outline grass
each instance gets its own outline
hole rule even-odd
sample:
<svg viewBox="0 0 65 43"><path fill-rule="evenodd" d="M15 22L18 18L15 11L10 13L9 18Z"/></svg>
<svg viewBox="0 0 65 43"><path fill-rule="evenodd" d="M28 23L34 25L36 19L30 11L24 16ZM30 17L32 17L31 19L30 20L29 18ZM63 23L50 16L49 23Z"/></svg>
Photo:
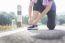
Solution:
<svg viewBox="0 0 65 43"><path fill-rule="evenodd" d="M0 25L0 31L5 30L3 31L7 30L11 30L16 28L16 25L11 26L13 25Z"/></svg>

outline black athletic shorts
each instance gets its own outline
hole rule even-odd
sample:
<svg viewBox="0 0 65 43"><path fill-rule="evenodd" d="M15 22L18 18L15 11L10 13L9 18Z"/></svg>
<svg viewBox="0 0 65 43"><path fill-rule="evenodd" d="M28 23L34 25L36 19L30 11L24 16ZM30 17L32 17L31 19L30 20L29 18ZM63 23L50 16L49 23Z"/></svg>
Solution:
<svg viewBox="0 0 65 43"><path fill-rule="evenodd" d="M43 0L38 0L37 3L34 3L33 10L38 11L41 13L46 7L47 6L43 6L42 3ZM53 2L54 8L55 6ZM52 12L52 8L50 9ZM54 12L55 10L56 9L53 10Z"/></svg>
<svg viewBox="0 0 65 43"><path fill-rule="evenodd" d="M39 6L34 6L33 9L35 11L39 11L40 13L46 8L42 5L37 5Z"/></svg>

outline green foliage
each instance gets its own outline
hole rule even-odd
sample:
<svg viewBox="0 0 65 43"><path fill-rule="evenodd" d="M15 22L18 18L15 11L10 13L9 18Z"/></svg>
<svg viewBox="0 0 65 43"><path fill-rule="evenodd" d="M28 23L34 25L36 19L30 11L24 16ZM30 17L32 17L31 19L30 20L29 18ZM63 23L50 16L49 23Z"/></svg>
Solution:
<svg viewBox="0 0 65 43"><path fill-rule="evenodd" d="M43 16L45 17L42 17L41 22L43 24L47 24L47 16Z"/></svg>
<svg viewBox="0 0 65 43"><path fill-rule="evenodd" d="M10 13L10 14L5 12L1 12L3 13L0 13L0 25L11 25L12 21L13 18L14 20L16 16L15 15L15 14Z"/></svg>
<svg viewBox="0 0 65 43"><path fill-rule="evenodd" d="M65 15L57 15L56 18L56 24L60 25L65 24ZM41 20L40 23L45 24L47 24L47 16L44 16L44 18L43 16ZM24 20L22 20L24 24L28 24L28 17L27 16L23 16L22 19Z"/></svg>
<svg viewBox="0 0 65 43"><path fill-rule="evenodd" d="M28 17L27 16L23 16L22 18L23 24L28 24Z"/></svg>
<svg viewBox="0 0 65 43"><path fill-rule="evenodd" d="M65 15L60 15L58 16L57 17L57 22L59 22L59 25L65 24Z"/></svg>
<svg viewBox="0 0 65 43"><path fill-rule="evenodd" d="M60 25L65 24L65 15L57 15L56 18L56 24ZM45 17L42 17L41 22L43 24L47 24L47 16L43 16Z"/></svg>

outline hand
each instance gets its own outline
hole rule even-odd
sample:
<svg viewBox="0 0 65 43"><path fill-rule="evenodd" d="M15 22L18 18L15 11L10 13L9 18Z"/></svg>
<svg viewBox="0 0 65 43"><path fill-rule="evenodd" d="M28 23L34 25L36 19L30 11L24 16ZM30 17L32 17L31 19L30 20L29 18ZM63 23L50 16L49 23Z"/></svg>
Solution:
<svg viewBox="0 0 65 43"><path fill-rule="evenodd" d="M41 15L44 16L47 14L43 12L42 11Z"/></svg>

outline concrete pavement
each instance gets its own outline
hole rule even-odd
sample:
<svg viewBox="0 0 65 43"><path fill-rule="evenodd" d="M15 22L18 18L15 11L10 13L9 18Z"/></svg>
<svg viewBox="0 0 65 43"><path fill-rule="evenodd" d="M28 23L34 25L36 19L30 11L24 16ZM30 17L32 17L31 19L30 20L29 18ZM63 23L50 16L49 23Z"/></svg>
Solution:
<svg viewBox="0 0 65 43"><path fill-rule="evenodd" d="M50 35L50 34L55 34L56 35L56 34L59 34L57 31L60 31L61 32L60 30L57 30L56 32L54 32L55 30L53 31L53 33L50 33L51 31L48 30L45 30L45 31L44 30L38 30L38 31L35 30L35 31L33 30L32 31L29 31L25 29L25 30L22 30L20 29L20 30L16 30L16 31L9 31L10 32L2 33L0 34L0 43L65 43L65 36L63 36L62 38L58 39L49 40L49 39L45 40L44 39L35 38L31 36L36 36L36 35L39 36L39 35L42 35L43 37L42 38L44 37L44 35L42 35L42 34L49 34ZM2 36L2 34L6 34ZM64 34L65 32L63 31ZM49 32L47 33L47 31ZM60 33L61 35L62 33ZM42 34L41 34L42 31ZM57 32L57 33L56 32Z"/></svg>
<svg viewBox="0 0 65 43"><path fill-rule="evenodd" d="M63 29L65 30L65 29L64 29L65 27L61 27L61 26L55 28L55 30L52 31L50 31L46 28L46 26L43 28L43 26L39 28L38 32L37 30L31 30L30 32L29 30L28 31L26 27L21 28L15 30L3 32L0 33L0 43L65 43L65 31L63 31ZM59 39L54 39L55 37L61 37L62 36L62 38L59 38ZM49 38L53 38L51 40ZM41 29L42 27L43 29ZM45 40L44 38L46 38ZM45 29L47 29L45 30ZM61 28L60 27L61 27ZM59 30L60 29L60 30Z"/></svg>

